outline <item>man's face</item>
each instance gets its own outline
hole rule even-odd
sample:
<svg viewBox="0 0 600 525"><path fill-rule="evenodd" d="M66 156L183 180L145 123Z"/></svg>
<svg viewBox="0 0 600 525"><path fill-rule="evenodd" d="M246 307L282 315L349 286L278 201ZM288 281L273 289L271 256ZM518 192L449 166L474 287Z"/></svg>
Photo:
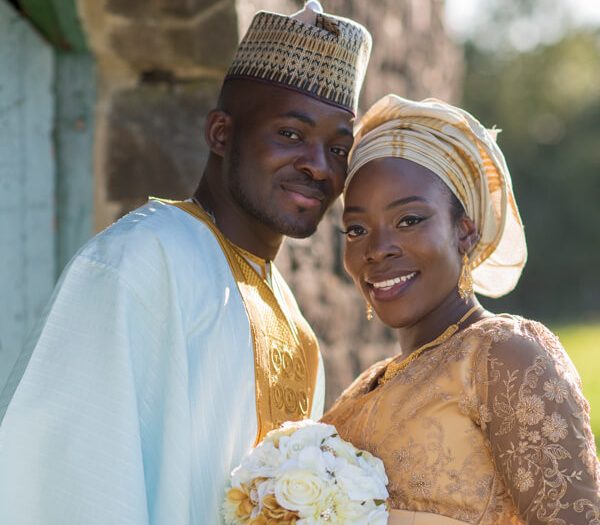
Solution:
<svg viewBox="0 0 600 525"><path fill-rule="evenodd" d="M251 107L233 116L233 135L224 157L224 174L228 192L243 212L258 220L279 234L299 238L307 237L313 233L325 212L342 191L347 169L347 156L353 141L352 134L353 116L348 112L291 90L249 82L253 92L251 97L245 94Z"/></svg>

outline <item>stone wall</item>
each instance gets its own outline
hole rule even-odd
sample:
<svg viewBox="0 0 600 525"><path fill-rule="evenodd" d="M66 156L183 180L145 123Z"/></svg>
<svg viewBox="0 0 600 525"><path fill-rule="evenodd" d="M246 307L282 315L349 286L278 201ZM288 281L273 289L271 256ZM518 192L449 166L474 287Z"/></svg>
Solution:
<svg viewBox="0 0 600 525"><path fill-rule="evenodd" d="M215 103L222 76L238 41L255 11L260 9L291 13L301 6L300 2L288 0L78 0L93 51L98 57L101 80L97 117L96 169L96 226L99 230L152 195L181 198L188 196L198 182L207 154L202 135L205 114ZM328 401L334 399L359 371L376 360L394 352L394 335L376 320L366 322L363 303L343 270L342 255L342 237L339 233L340 203L328 215L312 239L286 241L277 263L289 280L307 317L320 337L328 375ZM323 2L327 11L359 20L373 33L374 47L361 102L363 110L384 94L391 92L414 98L434 96L452 101L458 98L462 71L461 52L448 40L443 23L443 2L439 0L330 0Z"/></svg>

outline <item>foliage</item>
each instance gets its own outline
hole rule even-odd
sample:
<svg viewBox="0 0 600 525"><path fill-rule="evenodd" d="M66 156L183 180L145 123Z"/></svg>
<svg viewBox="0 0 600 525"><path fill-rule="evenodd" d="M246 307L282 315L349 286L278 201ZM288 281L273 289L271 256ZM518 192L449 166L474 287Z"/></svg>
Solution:
<svg viewBox="0 0 600 525"><path fill-rule="evenodd" d="M582 30L568 32L558 41L523 53L484 49L471 42L466 43L465 53L467 62L463 105L489 127L495 124L504 130L498 140L511 170L517 199L526 228L529 252L529 260L518 288L505 299L485 302L494 311L509 311L544 320L564 320L598 317L600 311L600 30Z"/></svg>
<svg viewBox="0 0 600 525"><path fill-rule="evenodd" d="M600 324L561 325L553 329L559 337L561 342L578 370L582 380L584 393L591 405L592 427L596 440L597 448L600 448L600 383L597 379L600 375Z"/></svg>

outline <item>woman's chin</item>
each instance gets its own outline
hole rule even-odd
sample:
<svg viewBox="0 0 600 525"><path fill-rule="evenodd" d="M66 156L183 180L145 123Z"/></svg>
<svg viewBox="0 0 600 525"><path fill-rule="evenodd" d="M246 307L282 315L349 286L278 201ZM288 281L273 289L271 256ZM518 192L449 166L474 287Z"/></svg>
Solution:
<svg viewBox="0 0 600 525"><path fill-rule="evenodd" d="M417 320L414 311L409 312L404 315L400 312L398 310L391 312L381 308L378 310L375 306L375 312L380 321L389 328L398 329L413 325Z"/></svg>

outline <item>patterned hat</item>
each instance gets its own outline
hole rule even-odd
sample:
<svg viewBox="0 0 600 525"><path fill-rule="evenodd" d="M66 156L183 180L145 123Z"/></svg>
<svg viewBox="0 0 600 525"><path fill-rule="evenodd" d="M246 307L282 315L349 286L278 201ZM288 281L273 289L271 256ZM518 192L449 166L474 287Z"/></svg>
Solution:
<svg viewBox="0 0 600 525"><path fill-rule="evenodd" d="M240 78L274 83L300 92L356 114L358 97L367 67L371 46L371 36L363 26L351 20L323 13L320 4L312 0L305 5L303 10L291 16L261 11L256 14L239 46L224 80Z"/></svg>

